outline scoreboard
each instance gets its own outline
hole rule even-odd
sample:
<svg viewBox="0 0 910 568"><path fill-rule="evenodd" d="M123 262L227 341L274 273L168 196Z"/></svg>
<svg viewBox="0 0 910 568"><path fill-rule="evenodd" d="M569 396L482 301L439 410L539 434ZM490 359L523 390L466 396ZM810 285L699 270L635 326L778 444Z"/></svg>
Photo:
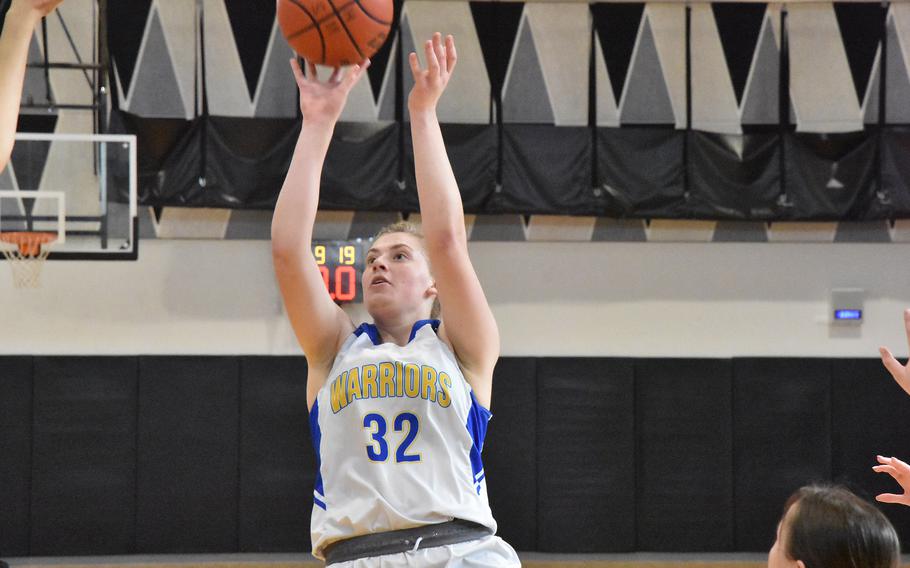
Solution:
<svg viewBox="0 0 910 568"><path fill-rule="evenodd" d="M344 241L325 241L313 242L312 251L329 295L336 303L355 302L362 302L363 298L361 283L362 274L365 268L365 258L371 244L372 239L357 239Z"/></svg>

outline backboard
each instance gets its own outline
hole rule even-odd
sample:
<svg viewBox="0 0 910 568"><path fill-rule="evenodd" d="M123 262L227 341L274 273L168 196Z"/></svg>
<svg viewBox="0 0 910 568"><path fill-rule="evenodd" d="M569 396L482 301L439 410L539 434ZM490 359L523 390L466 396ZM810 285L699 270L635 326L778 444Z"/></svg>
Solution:
<svg viewBox="0 0 910 568"><path fill-rule="evenodd" d="M135 260L138 256L137 183L137 157L135 136L117 135L44 134L22 133L17 135L10 164L0 174L0 232L25 231L55 232L60 235L52 247L48 260Z"/></svg>

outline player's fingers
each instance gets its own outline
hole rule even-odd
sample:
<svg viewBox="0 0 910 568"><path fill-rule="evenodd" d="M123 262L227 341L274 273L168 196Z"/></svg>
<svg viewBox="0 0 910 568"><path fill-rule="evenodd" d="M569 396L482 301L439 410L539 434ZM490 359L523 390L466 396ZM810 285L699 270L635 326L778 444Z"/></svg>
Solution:
<svg viewBox="0 0 910 568"><path fill-rule="evenodd" d="M427 70L432 78L439 75L439 62L436 56L432 40L427 40L425 43L425 54L427 66Z"/></svg>
<svg viewBox="0 0 910 568"><path fill-rule="evenodd" d="M345 78L345 86L349 89L353 87L359 80L371 63L369 59L365 59L361 64L354 65Z"/></svg>
<svg viewBox="0 0 910 568"><path fill-rule="evenodd" d="M889 465L876 465L878 466L873 466L873 470L879 473L887 473L893 477L897 478L898 473L896 467Z"/></svg>
<svg viewBox="0 0 910 568"><path fill-rule="evenodd" d="M368 57L359 64L355 66L354 73L355 81L359 79L367 70L371 65L371 61Z"/></svg>
<svg viewBox="0 0 910 568"><path fill-rule="evenodd" d="M904 313L904 317L905 331L907 335L908 347L910 347L910 309L905 309Z"/></svg>
<svg viewBox="0 0 910 568"><path fill-rule="evenodd" d="M883 346L879 348L880 354L883 364L896 381L900 384L900 378L904 367L900 364L887 347Z"/></svg>
<svg viewBox="0 0 910 568"><path fill-rule="evenodd" d="M443 43L439 31L433 34L433 47L435 55L443 73L447 72L447 66L446 47Z"/></svg>
<svg viewBox="0 0 910 568"><path fill-rule="evenodd" d="M887 456L877 455L876 458L879 463L884 464L890 464L892 460L892 458Z"/></svg>
<svg viewBox="0 0 910 568"><path fill-rule="evenodd" d="M457 55L454 40L454 38L451 34L446 37L446 51L445 49L446 57L447 70L450 74L452 72L456 64L457 60Z"/></svg>
<svg viewBox="0 0 910 568"><path fill-rule="evenodd" d="M307 61L307 78L313 80L318 80L317 69L315 63L311 62L312 61Z"/></svg>
<svg viewBox="0 0 910 568"><path fill-rule="evenodd" d="M418 58L415 52L411 52L408 57L408 60L412 75L415 82L418 80L420 69Z"/></svg>
<svg viewBox="0 0 910 568"><path fill-rule="evenodd" d="M903 495L889 494L880 494L876 496L876 500L880 502L887 503L902 503L903 499L902 500Z"/></svg>
<svg viewBox="0 0 910 568"><path fill-rule="evenodd" d="M328 83L333 83L331 84L337 83L339 82L339 78L341 74L341 68L339 67L335 67L332 72L328 80Z"/></svg>
<svg viewBox="0 0 910 568"><path fill-rule="evenodd" d="M290 65L296 81L298 85L302 84L305 80L302 70L296 58L290 58Z"/></svg>
<svg viewBox="0 0 910 568"><path fill-rule="evenodd" d="M890 463L891 465L903 473L910 473L910 465L899 459L900 458L892 457Z"/></svg>

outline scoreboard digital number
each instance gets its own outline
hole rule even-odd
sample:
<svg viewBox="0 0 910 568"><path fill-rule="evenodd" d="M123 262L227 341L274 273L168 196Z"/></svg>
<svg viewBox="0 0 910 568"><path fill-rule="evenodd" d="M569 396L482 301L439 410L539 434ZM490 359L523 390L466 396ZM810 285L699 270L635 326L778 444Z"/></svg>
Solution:
<svg viewBox="0 0 910 568"><path fill-rule="evenodd" d="M348 302L361 302L363 298L361 283L361 277L365 267L365 254L369 247L370 241L359 240L355 241L337 241L317 242L313 244L312 251L330 297L337 303Z"/></svg>

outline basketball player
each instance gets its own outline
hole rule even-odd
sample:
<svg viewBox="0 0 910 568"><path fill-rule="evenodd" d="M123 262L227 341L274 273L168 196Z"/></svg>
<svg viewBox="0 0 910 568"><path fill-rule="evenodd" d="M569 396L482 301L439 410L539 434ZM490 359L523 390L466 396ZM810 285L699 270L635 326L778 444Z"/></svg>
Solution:
<svg viewBox="0 0 910 568"><path fill-rule="evenodd" d="M499 353L498 329L468 255L462 206L437 119L436 106L457 63L454 39L436 34L425 45L426 67L421 67L414 52L409 57L415 84L408 98L419 197L424 233L406 224L396 224L381 232L368 252L362 281L365 305L374 322L358 326L329 298L310 246L317 205L321 169L333 131L350 89L360 78L369 62L356 66L343 78L337 69L326 82L319 82L310 63L306 77L294 60L291 64L299 87L303 126L273 218L272 239L276 274L291 324L308 360L307 394L312 435L319 461L312 520L313 554L335 566L521 566L514 549L494 535L496 525L489 508L480 453L489 417L493 369ZM437 300L441 307L442 321L431 319Z"/></svg>
<svg viewBox="0 0 910 568"><path fill-rule="evenodd" d="M12 0L12 4L6 14L0 39L0 172L6 167L12 151L30 41L35 27L41 18L49 14L63 0Z"/></svg>
<svg viewBox="0 0 910 568"><path fill-rule="evenodd" d="M904 492L903 494L881 494L876 497L878 501L889 503L897 503L910 506L910 465L901 460L894 457L877 456L878 465L873 467L874 471L891 475L900 485ZM896 359L888 348L883 346L879 350L884 365L898 384L910 395L910 362L904 366ZM910 310L905 310L903 316L908 343L910 347Z"/></svg>
<svg viewBox="0 0 910 568"><path fill-rule="evenodd" d="M785 506L784 514L778 525L776 540L769 554L768 568L897 568L900 564L900 544L895 530L886 517L875 507L843 488L826 486L807 486L801 488L790 497Z"/></svg>

